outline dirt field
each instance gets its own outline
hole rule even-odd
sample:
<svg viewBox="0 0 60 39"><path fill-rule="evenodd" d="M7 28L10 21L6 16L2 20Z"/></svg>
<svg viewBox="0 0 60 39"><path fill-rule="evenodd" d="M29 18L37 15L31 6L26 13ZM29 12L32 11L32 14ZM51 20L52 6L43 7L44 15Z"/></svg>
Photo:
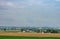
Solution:
<svg viewBox="0 0 60 39"><path fill-rule="evenodd" d="M0 36L28 36L39 37L60 37L60 34L58 33L33 33L21 32L0 32Z"/></svg>

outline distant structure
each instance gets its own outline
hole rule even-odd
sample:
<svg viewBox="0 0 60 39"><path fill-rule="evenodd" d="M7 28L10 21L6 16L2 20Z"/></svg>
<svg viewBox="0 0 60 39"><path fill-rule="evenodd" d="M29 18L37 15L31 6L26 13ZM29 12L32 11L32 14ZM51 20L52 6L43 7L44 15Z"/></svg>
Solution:
<svg viewBox="0 0 60 39"><path fill-rule="evenodd" d="M60 28L55 28L43 27L37 27L39 28L35 27L10 27L0 26L0 31L8 32L6 31L11 32L31 32L42 33L42 34L45 33L60 33Z"/></svg>

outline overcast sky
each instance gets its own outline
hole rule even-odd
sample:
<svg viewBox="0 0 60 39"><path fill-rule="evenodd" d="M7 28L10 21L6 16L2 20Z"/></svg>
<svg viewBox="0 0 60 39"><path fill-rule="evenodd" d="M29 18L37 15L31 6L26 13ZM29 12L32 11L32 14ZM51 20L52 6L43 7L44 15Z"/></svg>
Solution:
<svg viewBox="0 0 60 39"><path fill-rule="evenodd" d="M60 0L0 0L0 25L5 26L56 26L54 27L59 26L60 28Z"/></svg>

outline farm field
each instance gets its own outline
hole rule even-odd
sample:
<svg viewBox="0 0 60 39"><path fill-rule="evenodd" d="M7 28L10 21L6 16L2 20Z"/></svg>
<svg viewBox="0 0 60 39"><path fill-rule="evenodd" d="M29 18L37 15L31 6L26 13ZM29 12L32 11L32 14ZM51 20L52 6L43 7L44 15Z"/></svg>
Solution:
<svg viewBox="0 0 60 39"><path fill-rule="evenodd" d="M0 39L60 39L59 37L33 37L21 36L0 36Z"/></svg>
<svg viewBox="0 0 60 39"><path fill-rule="evenodd" d="M34 37L60 37L60 33L37 33L31 32L33 33L25 32L0 32L0 36L24 36L31 37L29 36Z"/></svg>

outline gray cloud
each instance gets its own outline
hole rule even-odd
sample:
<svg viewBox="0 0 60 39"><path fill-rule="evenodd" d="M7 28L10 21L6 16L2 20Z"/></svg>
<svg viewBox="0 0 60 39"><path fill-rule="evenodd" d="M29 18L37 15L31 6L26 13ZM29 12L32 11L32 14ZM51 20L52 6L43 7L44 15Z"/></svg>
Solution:
<svg viewBox="0 0 60 39"><path fill-rule="evenodd" d="M11 25L24 26L50 26L48 25L55 26L59 26L60 24L60 12L59 14L60 10L57 9L59 8L56 8L56 3L55 2L53 3L49 2L51 3L44 2L46 1L38 0L28 0L30 1L26 0L25 1L17 2L5 1L4 3L3 0L1 4L0 2L0 25ZM3 6L2 4L3 2ZM5 4L5 2L6 2L6 3ZM2 7L1 8L1 6L2 6ZM57 12L58 12L58 13L57 14Z"/></svg>

